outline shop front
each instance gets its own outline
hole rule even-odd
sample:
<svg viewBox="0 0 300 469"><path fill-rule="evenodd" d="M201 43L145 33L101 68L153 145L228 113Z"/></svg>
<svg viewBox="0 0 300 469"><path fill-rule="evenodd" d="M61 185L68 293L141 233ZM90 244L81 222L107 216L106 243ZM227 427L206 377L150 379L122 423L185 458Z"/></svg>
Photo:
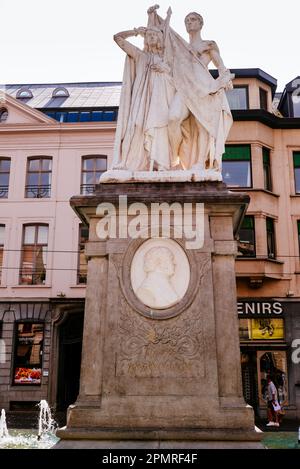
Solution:
<svg viewBox="0 0 300 469"><path fill-rule="evenodd" d="M0 369L1 390L0 395L0 406L7 410L25 411L34 409L41 399L47 399L48 390L50 359L51 337L51 326L52 308L49 302L16 302L0 303L1 342L4 348Z"/></svg>
<svg viewBox="0 0 300 469"><path fill-rule="evenodd" d="M33 301L23 302L0 302L0 409L3 408L7 411L32 411L37 409L37 405L42 399L46 399L53 409L65 411L69 404L74 403L77 397L79 386L84 309L84 300L78 300L38 302Z"/></svg>
<svg viewBox="0 0 300 469"><path fill-rule="evenodd" d="M267 375L271 376L277 388L280 402L290 417L296 417L300 402L297 395L297 376L299 372L292 360L292 347L295 336L295 321L299 321L294 313L300 306L298 302L287 302L272 300L243 299L238 301L239 330L240 338L243 389L246 402L252 406L257 416L266 417L267 381Z"/></svg>

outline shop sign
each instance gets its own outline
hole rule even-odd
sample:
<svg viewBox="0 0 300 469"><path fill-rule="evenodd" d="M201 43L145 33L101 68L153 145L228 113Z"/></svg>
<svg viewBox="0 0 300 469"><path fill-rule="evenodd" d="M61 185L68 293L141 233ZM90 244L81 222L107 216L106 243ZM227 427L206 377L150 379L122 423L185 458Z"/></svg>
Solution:
<svg viewBox="0 0 300 469"><path fill-rule="evenodd" d="M277 301L264 301L260 302L256 301L242 301L237 303L238 317L248 317L246 318L254 317L279 317L284 315L284 309L282 303Z"/></svg>

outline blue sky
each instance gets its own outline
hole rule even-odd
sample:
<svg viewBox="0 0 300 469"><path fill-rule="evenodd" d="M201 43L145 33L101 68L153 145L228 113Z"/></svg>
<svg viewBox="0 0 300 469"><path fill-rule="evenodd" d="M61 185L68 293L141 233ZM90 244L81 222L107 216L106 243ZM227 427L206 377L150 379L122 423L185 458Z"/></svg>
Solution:
<svg viewBox="0 0 300 469"><path fill-rule="evenodd" d="M112 36L116 32L147 24L146 10L153 3L143 0L0 0L1 35L0 48L1 64L0 83L42 83L92 81L118 81L122 79L124 54L113 41ZM244 3L240 0L160 0L160 12L164 16L168 7L172 6L173 14L171 20L172 27L187 39L183 19L189 11L196 11L204 15L203 39L215 39L220 48L223 59L228 68L261 68L268 73L278 79L278 90L282 90L285 84L300 74L299 31L300 4L299 0L253 0Z"/></svg>

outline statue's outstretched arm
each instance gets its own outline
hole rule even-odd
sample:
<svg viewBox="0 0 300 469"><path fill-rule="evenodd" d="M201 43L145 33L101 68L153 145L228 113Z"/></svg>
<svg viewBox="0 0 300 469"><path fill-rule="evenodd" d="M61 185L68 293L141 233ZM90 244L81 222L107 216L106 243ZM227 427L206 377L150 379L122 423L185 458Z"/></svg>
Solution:
<svg viewBox="0 0 300 469"><path fill-rule="evenodd" d="M228 70L225 66L220 54L220 51L215 41L210 41L211 49L210 48L210 53L211 59L213 63L218 70L220 74L221 75L227 72L228 72Z"/></svg>
<svg viewBox="0 0 300 469"><path fill-rule="evenodd" d="M215 80L216 84L219 89L224 88L225 90L229 90L233 88L232 80L235 78L235 74L231 74L230 70L226 68L222 59L220 55L220 53L219 49L217 45L214 41L210 41L211 48L210 51L211 59L213 63L217 68L219 72L219 76L220 77Z"/></svg>
<svg viewBox="0 0 300 469"><path fill-rule="evenodd" d="M124 50L129 56L135 59L140 52L141 54L141 50L137 47L132 44L128 41L126 39L133 36L137 36L138 34L143 35L146 29L146 28L141 27L139 28L135 28L132 30L125 31L115 34L113 38L120 48Z"/></svg>

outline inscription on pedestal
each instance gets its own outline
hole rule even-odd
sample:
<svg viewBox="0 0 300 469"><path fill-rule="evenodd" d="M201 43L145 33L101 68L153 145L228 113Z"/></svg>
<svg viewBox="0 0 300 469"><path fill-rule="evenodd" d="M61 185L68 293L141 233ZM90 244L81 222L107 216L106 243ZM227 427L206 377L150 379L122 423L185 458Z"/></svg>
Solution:
<svg viewBox="0 0 300 469"><path fill-rule="evenodd" d="M188 314L183 314L176 318L168 321L150 320L137 315L123 299L121 305L121 313L119 325L119 352L117 356L117 365L116 370L117 376L125 376L135 378L173 378L177 377L200 378L204 376L204 348L203 337L202 316L197 308L192 308Z"/></svg>

